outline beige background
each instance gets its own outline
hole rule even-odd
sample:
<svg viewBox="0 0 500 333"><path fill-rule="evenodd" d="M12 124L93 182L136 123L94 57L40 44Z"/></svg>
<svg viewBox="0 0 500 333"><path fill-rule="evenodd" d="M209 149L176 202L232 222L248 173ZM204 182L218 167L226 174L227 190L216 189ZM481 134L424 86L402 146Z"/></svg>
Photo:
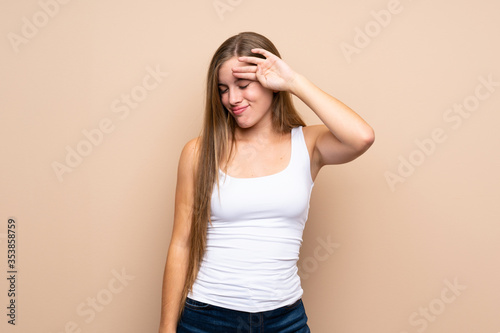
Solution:
<svg viewBox="0 0 500 333"><path fill-rule="evenodd" d="M462 1L385 0L359 1L265 1L261 0L145 1L2 1L0 5L1 58L0 105L1 182L0 187L0 276L6 276L7 218L14 217L17 222L17 326L7 325L7 279L0 279L1 332L57 333L64 332L120 333L156 332L159 320L162 276L172 225L177 160L185 142L199 133L202 119L204 81L209 60L220 43L235 33L250 30L269 36L290 66L360 113L375 129L376 141L372 148L355 162L323 169L316 181L299 264L310 327L313 332L372 333L493 333L500 332L500 272L498 260L500 229L499 125L500 86L483 87L479 78L500 82L499 2L494 0ZM53 163L66 164L68 149L80 149L86 156L58 176ZM298 100L296 104L309 125L319 122L317 117ZM376 23L373 12L392 9L390 22ZM460 116L449 108L465 103L472 112ZM126 108L121 97L133 93L138 104ZM148 76L148 70L162 71L156 81ZM90 144L83 131L94 133L94 144ZM358 32L368 28L368 42ZM122 283L114 276L126 274Z"/></svg>

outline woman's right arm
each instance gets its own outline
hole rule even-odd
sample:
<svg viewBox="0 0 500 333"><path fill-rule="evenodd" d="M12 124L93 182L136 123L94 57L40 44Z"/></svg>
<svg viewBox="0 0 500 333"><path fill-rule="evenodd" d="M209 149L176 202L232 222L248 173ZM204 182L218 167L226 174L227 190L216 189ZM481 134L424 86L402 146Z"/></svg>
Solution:
<svg viewBox="0 0 500 333"><path fill-rule="evenodd" d="M174 224L166 262L163 280L162 295L161 317L159 333L172 333L176 332L180 302L188 267L190 246L189 241L194 192L194 183L196 152L195 153L197 139L194 139L186 144L181 154L177 174L177 181L175 199Z"/></svg>

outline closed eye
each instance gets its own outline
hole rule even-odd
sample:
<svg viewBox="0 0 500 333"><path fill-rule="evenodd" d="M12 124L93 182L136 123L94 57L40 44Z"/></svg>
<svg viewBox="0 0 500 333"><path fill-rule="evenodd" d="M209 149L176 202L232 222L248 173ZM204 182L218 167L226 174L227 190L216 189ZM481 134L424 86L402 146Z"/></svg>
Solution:
<svg viewBox="0 0 500 333"><path fill-rule="evenodd" d="M219 93L222 94L226 93L228 90L228 88L223 89L219 88ZM252 82L249 82L249 83L243 86L238 86L239 88L243 90L247 88L250 84Z"/></svg>

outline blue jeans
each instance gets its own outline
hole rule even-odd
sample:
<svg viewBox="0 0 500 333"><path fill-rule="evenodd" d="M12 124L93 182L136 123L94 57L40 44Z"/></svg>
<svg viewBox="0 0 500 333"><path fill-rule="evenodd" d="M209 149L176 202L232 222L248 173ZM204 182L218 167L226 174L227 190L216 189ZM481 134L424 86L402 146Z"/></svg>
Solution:
<svg viewBox="0 0 500 333"><path fill-rule="evenodd" d="M177 333L264 333L309 333L310 331L307 325L307 318L301 298L293 304L276 309L262 312L254 313L245 312L228 309L204 303L188 298L187 297L183 312L178 324L177 329Z"/></svg>

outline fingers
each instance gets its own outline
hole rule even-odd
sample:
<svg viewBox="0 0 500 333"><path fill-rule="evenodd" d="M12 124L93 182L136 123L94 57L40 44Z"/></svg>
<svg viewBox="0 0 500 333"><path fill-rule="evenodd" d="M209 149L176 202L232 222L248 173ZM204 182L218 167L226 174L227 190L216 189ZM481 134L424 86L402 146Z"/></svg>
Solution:
<svg viewBox="0 0 500 333"><path fill-rule="evenodd" d="M243 56L242 57L238 57L238 61L248 63L255 64L257 65L265 61L266 59L259 58L255 57Z"/></svg>
<svg viewBox="0 0 500 333"><path fill-rule="evenodd" d="M256 75L257 70L257 66L239 66L241 67L236 67L232 68L233 74L236 78L238 78L250 80L257 80Z"/></svg>
<svg viewBox="0 0 500 333"><path fill-rule="evenodd" d="M266 59L258 58L259 57L246 56L238 57L239 62L244 62L256 64L259 64L263 62L268 58L276 58L276 56L272 53L264 49L259 48L255 48L250 50L254 53L260 54L266 57Z"/></svg>
<svg viewBox="0 0 500 333"><path fill-rule="evenodd" d="M257 70L257 66L239 66L241 67L236 67L232 68L233 72L243 73L247 72L248 73L255 73Z"/></svg>
<svg viewBox="0 0 500 333"><path fill-rule="evenodd" d="M233 72L233 76L240 79L255 81L259 81L258 80L255 73L247 73L237 72Z"/></svg>
<svg viewBox="0 0 500 333"><path fill-rule="evenodd" d="M255 48L251 50L253 53L257 53L263 55L267 58L272 58L277 56L274 54L264 49L260 48Z"/></svg>

